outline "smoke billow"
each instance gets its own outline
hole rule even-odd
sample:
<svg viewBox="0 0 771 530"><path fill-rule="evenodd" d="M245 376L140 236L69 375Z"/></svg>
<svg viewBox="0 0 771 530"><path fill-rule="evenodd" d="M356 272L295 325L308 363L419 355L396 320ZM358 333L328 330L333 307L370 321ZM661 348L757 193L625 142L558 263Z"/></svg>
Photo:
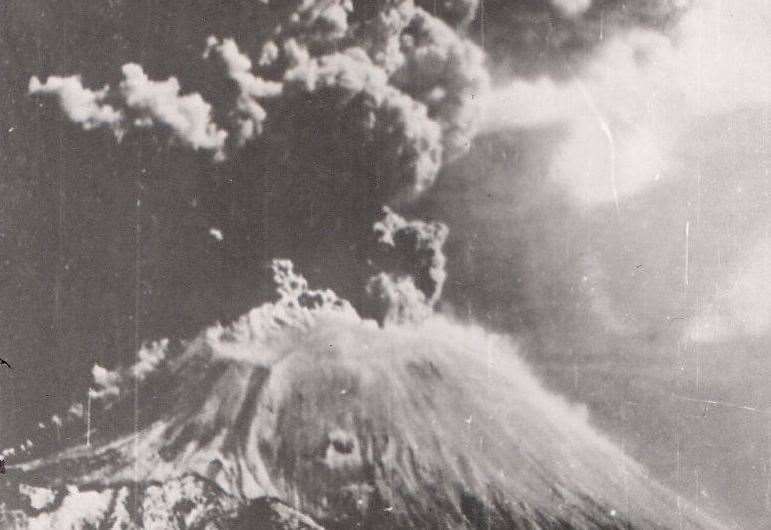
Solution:
<svg viewBox="0 0 771 530"><path fill-rule="evenodd" d="M33 94L49 95L58 97L60 107L70 120L88 130L104 126L112 128L116 131L116 136L120 136L123 125L124 117L122 113L111 106L103 103L108 93L108 87L95 91L83 87L82 82L79 76L60 77L52 76L43 84L37 77L31 77L28 90Z"/></svg>
<svg viewBox="0 0 771 530"><path fill-rule="evenodd" d="M240 147L262 133L262 125L267 115L265 109L259 104L260 98L275 97L281 94L282 87L280 83L263 80L252 73L252 63L249 57L241 53L233 39L220 40L215 37L210 37L203 57L208 59L211 54L216 54L223 62L228 77L237 85L238 93L236 104L231 115L236 122L236 141Z"/></svg>
<svg viewBox="0 0 771 530"><path fill-rule="evenodd" d="M425 293L417 288L412 278L382 272L370 278L366 285L366 291L369 298L368 308L383 325L400 324L411 322L421 322L431 315L432 305L426 299Z"/></svg>
<svg viewBox="0 0 771 530"><path fill-rule="evenodd" d="M379 269L386 271L371 277L366 286L377 320L381 322L399 323L420 321L429 315L440 298L446 277L446 258L442 249L448 235L448 228L444 223L415 220L409 221L385 206L381 218L372 226L377 239L377 249L372 259Z"/></svg>
<svg viewBox="0 0 771 530"><path fill-rule="evenodd" d="M276 23L263 37L257 58L247 56L233 38L208 37L202 57L210 83L198 92L185 93L175 77L158 81L150 79L139 64L129 63L122 66L123 80L116 86L92 90L83 86L79 77L50 76L44 83L34 76L29 85L30 94L55 98L66 117L87 130L107 128L121 141L141 130L154 130L177 145L211 154L215 176L233 184L230 210L244 211L244 217L224 216L220 223L233 247L253 245L256 232L265 228L265 217L294 235L299 246L320 240L331 245L356 247L368 239L368 229L384 203L397 203L414 198L432 186L443 164L465 154L478 128L481 104L490 87L483 51L463 33L455 30L440 18L406 0L365 6L346 2L301 2L275 7ZM421 263L427 248L413 251L423 272L401 265L367 284L371 297L382 302L424 297L416 304L432 308L438 300L444 280L443 256L433 250L435 263ZM411 236L418 246L426 246L413 228L399 227L405 235L380 241L400 254ZM431 237L443 242L447 233L427 223ZM254 211L257 205L280 204L274 213ZM213 217L222 216L221 202L214 200ZM266 249L281 254L294 249Z"/></svg>
<svg viewBox="0 0 771 530"><path fill-rule="evenodd" d="M92 372L95 388L89 390L89 397L107 402L112 398L117 398L129 383L142 382L156 371L162 367L169 348L169 342L167 338L144 345L136 354L137 360L133 365L125 369L109 370L95 363Z"/></svg>
<svg viewBox="0 0 771 530"><path fill-rule="evenodd" d="M417 8L409 19L400 36L400 54L389 61L400 65L393 74L395 84L427 105L429 109L429 115L436 118L442 126L446 160L451 160L468 150L476 128L481 99L488 91L488 75L483 66L484 60L482 51L468 40L463 39L440 20ZM390 45L388 50L395 50L396 46Z"/></svg>
<svg viewBox="0 0 771 530"><path fill-rule="evenodd" d="M116 91L107 86L95 92L82 86L80 78L51 76L44 84L35 76L30 80L29 93L56 97L66 116L87 129L107 126L120 138L130 129L155 127L169 132L174 140L190 148L210 151L217 161L226 158L225 141L230 144L228 157L263 134L270 148L280 147L282 137L295 141L294 133L303 128L329 134L341 144L337 160L353 158L364 149L378 178L383 180L384 196L393 196L399 192L418 193L432 185L443 159L452 159L466 150L475 131L480 99L489 83L480 48L438 19L407 1L380 3L369 18L352 23L347 19L358 16L346 2L303 2L280 18L264 43L257 65L240 51L234 40L209 37L203 59L218 58L225 76L235 87L235 98L217 97L216 109L198 93L181 95L178 81L173 77L163 81L150 81L139 64L127 64L122 67L124 77ZM298 106L322 108L328 111L309 115L298 111ZM358 178L353 167L336 178L351 181ZM226 118L218 125L212 115Z"/></svg>
<svg viewBox="0 0 771 530"><path fill-rule="evenodd" d="M212 122L210 105L198 94L180 95L180 83L173 77L163 81L150 80L140 65L129 63L122 67L123 78L116 93L107 87L94 91L83 87L79 76L61 77L51 76L43 83L36 77L31 78L29 88L31 94L49 95L56 97L64 113L73 121L88 130L100 127L110 128L119 141L130 128L151 128L156 127L169 130L173 138L182 144L195 150L201 149L211 151L219 158L223 156L222 151L227 133ZM105 103L114 100L116 105Z"/></svg>

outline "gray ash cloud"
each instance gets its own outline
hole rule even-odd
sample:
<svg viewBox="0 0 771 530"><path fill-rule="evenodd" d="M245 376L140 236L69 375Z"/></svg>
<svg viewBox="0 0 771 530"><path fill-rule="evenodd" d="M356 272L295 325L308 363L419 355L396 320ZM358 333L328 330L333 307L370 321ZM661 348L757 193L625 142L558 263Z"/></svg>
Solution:
<svg viewBox="0 0 771 530"><path fill-rule="evenodd" d="M465 154L476 132L483 99L490 89L483 51L463 32L409 1L383 2L367 6L330 1L270 5L273 20L250 55L234 39L211 36L201 44L203 72L197 91L185 89L184 76L150 76L138 62L122 65L122 78L116 86L87 84L79 75L32 77L28 85L31 96L55 99L64 116L86 131L108 129L119 142L116 150L135 150L149 143L207 153L212 166L210 179L197 192L214 223L229 235L223 247L241 257L258 245L262 254L290 254L299 259L317 260L320 246L328 244L331 249L353 245L349 276L363 275L359 289L364 290L369 227L384 203L401 203L419 196L433 185L443 164ZM434 307L443 281L436 271L412 274L427 307ZM195 68L196 64L182 64L180 70Z"/></svg>
<svg viewBox="0 0 771 530"><path fill-rule="evenodd" d="M407 2L381 2L370 19L351 24L347 20L354 7L344 2L304 2L279 16L256 61L242 53L234 39L209 36L203 59L217 59L221 72L234 88L234 97L221 97L211 104L199 92L185 92L176 77L159 80L150 79L139 64L122 65L123 78L116 88L87 89L78 75L51 76L44 81L32 76L29 86L30 94L55 97L65 116L85 129L110 128L119 140L134 129L153 128L167 132L171 140L191 149L209 151L217 161L261 137L261 145L255 148L290 149L282 141L296 142L298 133L311 129L339 145L338 162L364 153L386 194L417 193L432 185L444 157L449 160L466 150L475 131L476 108L489 83L481 49L437 18ZM353 185L364 167L348 164L334 177ZM312 163L324 162L315 152L300 153ZM297 112L301 108L322 110L316 113ZM225 123L216 123L215 116L226 116Z"/></svg>
<svg viewBox="0 0 771 530"><path fill-rule="evenodd" d="M407 220L388 207L384 207L381 218L372 226L377 240L377 247L371 258L376 268L383 271L371 277L367 284L367 290L376 318L382 323L396 323L421 320L431 313L440 298L446 278L446 258L443 250L449 231L447 226L440 222L428 222L420 220Z"/></svg>

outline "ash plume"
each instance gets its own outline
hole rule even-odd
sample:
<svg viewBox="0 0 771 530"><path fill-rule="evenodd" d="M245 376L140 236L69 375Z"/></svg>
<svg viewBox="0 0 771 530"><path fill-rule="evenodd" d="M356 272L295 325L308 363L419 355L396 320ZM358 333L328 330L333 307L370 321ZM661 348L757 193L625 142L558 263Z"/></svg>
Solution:
<svg viewBox="0 0 771 530"><path fill-rule="evenodd" d="M143 237L142 269L149 286L142 299L144 339L189 333L214 320L234 317L261 301L266 286L258 272L273 256L288 256L314 275L320 266L328 284L363 308L368 277L386 269L373 269L365 263L371 227L384 203L399 206L432 188L444 163L462 156L478 129L479 102L491 87L484 52L449 14L444 19L409 0L373 2L301 1L250 4L242 28L254 24L255 32L235 31L213 23L183 43L173 60L160 65L152 56L164 58L164 46L147 56L135 51L102 54L98 69L87 63L45 71L25 83L29 94L44 107L42 118L53 123L58 112L86 133L60 128L74 148L65 152L80 164L94 141L103 142L104 158L71 184L90 189L73 195L67 209L77 213L96 210L96 217L84 221L94 230L108 232L120 222L109 212L94 205L116 185L126 192L136 182L143 196L138 220L144 229L159 222L158 240ZM130 264L98 243L99 237L83 237L73 250L90 256L74 274L89 268L100 274L119 266L128 279ZM109 18L110 25L131 14L131 7L119 1L115 11L88 8L88 13ZM95 337L94 352L104 348L123 352L138 346L122 335L119 348ZM219 243L217 248L189 233L192 224L199 234L210 233ZM155 251L168 244L173 251L160 260ZM127 214L137 202L121 202L120 214ZM171 308L182 305L188 309L174 317ZM120 298L135 287L121 284ZM332 255L336 270L323 270ZM67 67L83 75L66 78ZM475 8L472 1L464 16L470 18ZM111 353L113 363L126 354ZM247 287L261 281L254 293ZM436 305L430 293L425 304ZM119 303L107 311L121 312ZM127 28L124 38L134 39Z"/></svg>
<svg viewBox="0 0 771 530"><path fill-rule="evenodd" d="M249 57L241 52L233 39L218 39L212 36L207 40L207 47L203 56L205 60L215 54L225 66L226 74L236 85L238 89L238 94L235 107L231 112L231 117L236 121L235 136L238 147L242 147L246 143L262 133L264 122L267 116L265 109L260 103L260 99L280 96L283 87L279 82L267 81L252 74L252 63Z"/></svg>
<svg viewBox="0 0 771 530"><path fill-rule="evenodd" d="M388 207L384 207L380 219L373 224L373 231L376 237L377 247L371 260L376 267L384 271L371 277L365 287L376 318L380 323L399 323L422 320L430 315L440 298L446 278L446 258L443 250L449 231L447 226L440 222L428 222L420 220L407 220Z"/></svg>
<svg viewBox="0 0 771 530"><path fill-rule="evenodd" d="M198 94L180 95L180 86L177 80L172 77L165 81L154 81L149 79L140 65L130 63L122 66L123 78L119 90L127 108L130 112L129 116L134 126L141 128L157 127L170 129L174 137L194 150L202 149L214 152L217 157L223 156L222 151L227 133L215 125L211 119L211 106Z"/></svg>
<svg viewBox="0 0 771 530"><path fill-rule="evenodd" d="M285 74L284 88L285 96L280 104L286 109L309 108L327 108L322 115L330 121L317 123L321 127L328 127L329 141L337 142L342 150L337 159L358 158L353 149L368 156L371 166L369 173L383 177L382 192L385 196L404 192L410 195L418 194L432 185L440 167L442 157L441 126L430 117L425 105L392 86L383 71L375 65L361 48L350 48L341 52L313 58L303 49L291 41L285 46L292 65ZM286 120L281 126L292 142L310 126L300 114L295 119ZM359 166L339 168L344 172L339 177L351 183L359 179ZM306 158L298 152L298 157Z"/></svg>
<svg viewBox="0 0 771 530"><path fill-rule="evenodd" d="M197 93L181 95L179 82L172 77L164 81L150 80L139 64L127 63L122 68L123 78L117 91L111 91L107 86L95 92L82 86L80 76L65 77L51 76L43 83L36 77L30 78L29 91L31 95L46 95L56 97L64 113L73 121L88 130L103 127L110 129L119 141L130 128L157 128L169 130L173 138L183 145L195 150L203 149L212 152L216 158L221 158L227 133L212 122L211 106ZM107 100L115 101L115 106L103 102Z"/></svg>
<svg viewBox="0 0 771 530"><path fill-rule="evenodd" d="M220 346L220 354L224 354L228 343L253 343L257 341L270 341L269 337L287 328L303 329L318 315L330 313L356 321L360 320L358 313L348 301L339 297L331 289L311 289L305 277L295 272L293 262L285 259L274 259L271 265L272 276L277 300L254 309L230 326L215 325L209 328L204 335L207 342L216 341ZM97 364L92 369L93 387L89 392L91 398L100 402L102 406L109 407L128 391L133 391L134 384L145 384L149 380L167 377L174 368L169 364L175 355L167 338L143 345L136 354L136 360L132 365L109 370Z"/></svg>
<svg viewBox="0 0 771 530"><path fill-rule="evenodd" d="M162 368L169 348L168 338L141 346L136 355L136 363L126 368L120 368L113 370L109 370L97 364L93 365L92 372L94 387L88 392L91 398L109 403L110 399L117 398L129 384L140 383Z"/></svg>
<svg viewBox="0 0 771 530"><path fill-rule="evenodd" d="M363 308L369 276L384 271L381 288L392 278L392 288L381 290L380 298L399 284L400 300L408 300L405 278L413 275L411 293L426 298L417 304L433 308L439 295L431 275L400 268L370 268L365 262L372 224L384 204L402 205L432 188L444 164L464 155L478 130L481 102L491 88L484 53L465 31L408 0L367 3L326 1L271 3L265 9L272 15L255 42L211 35L199 42L202 55L156 78L156 68L131 62L122 67L123 80L96 91L83 86L78 77L69 82L66 93L59 76L49 76L47 81L30 80L29 91L33 96L53 99L67 118L86 130L105 128L123 142L114 151L150 144L146 152L164 152L164 138L173 146L209 154L195 159L202 183L192 182L194 171L170 176L169 190L179 181L188 197L176 194L168 200L189 203L227 238L221 245L223 260L247 280L262 281L257 272L265 261L275 256L290 256L304 267L327 261L324 256L331 255L343 266L327 272L329 284ZM183 241L182 261L200 263L206 275L215 274L207 263L201 243ZM194 323L196 328L221 316L236 317L228 302L216 302L204 321ZM172 304L156 289L148 306L166 311ZM184 75L184 69L201 69L195 87ZM74 114L73 96L86 109ZM155 313L144 322L159 322L164 316ZM141 179L163 182L165 174ZM138 163L132 169L141 175L147 169ZM153 338L166 333L160 323ZM260 300L256 294L249 298L249 307ZM180 280L176 290L184 290L185 280ZM156 205L166 200L156 194Z"/></svg>
<svg viewBox="0 0 771 530"><path fill-rule="evenodd" d="M374 316L379 323L384 326L389 325L421 322L432 314L432 304L426 298L425 293L417 288L413 278L409 276L402 276L382 272L370 278L366 285L366 291L368 298L367 308Z"/></svg>
<svg viewBox="0 0 771 530"><path fill-rule="evenodd" d="M86 129L108 127L120 138L133 128L156 128L168 131L175 141L191 149L208 151L219 162L262 136L262 149L292 150L281 142L288 137L294 143L299 128L326 131L341 145L337 160L354 158L363 149L374 161L374 173L385 182L383 195L420 193L433 183L443 159L450 160L464 152L475 133L479 99L489 88L482 50L440 20L408 1L379 3L365 21L349 2L307 2L278 8L282 12L256 63L240 50L233 39L208 38L204 59L217 59L227 80L235 84L236 98L217 97L214 105L195 92L181 95L179 82L173 77L161 82L150 80L139 65L131 63L122 66L124 78L117 89L91 90L82 86L80 78L51 76L45 83L33 76L28 89L32 95L55 96L66 116ZM296 113L301 104L328 111L309 115ZM356 178L357 167L345 168L340 178L345 182ZM213 116L225 117L224 123L217 123ZM287 154L307 157L311 152ZM314 162L328 165L316 156Z"/></svg>
<svg viewBox="0 0 771 530"><path fill-rule="evenodd" d="M441 124L444 134L445 160L450 161L466 152L477 129L477 119L480 109L480 100L489 91L489 77L486 69L482 50L469 40L462 38L441 20L418 8L399 12L404 18L390 29L391 39L399 37L399 47L390 42L383 51L391 52L385 63L399 65L394 71L393 78L395 84L428 106L430 116ZM399 34L396 28L403 28Z"/></svg>
<svg viewBox="0 0 771 530"><path fill-rule="evenodd" d="M62 77L52 76L43 83L35 76L30 79L29 90L31 94L49 95L57 97L62 110L71 121L80 125L87 130L105 126L111 128L116 132L116 136L120 136L125 118L122 113L111 106L103 102L107 97L109 86L95 91L83 87L81 78L77 76Z"/></svg>
<svg viewBox="0 0 771 530"><path fill-rule="evenodd" d="M204 55L186 68L204 67L197 91L188 92L173 76L164 81L151 81L135 63L123 67L125 80L85 98L98 110L109 105L119 116L112 122L98 114L75 122L88 129L103 127L113 131L129 149L150 142L150 152L159 150L152 134L138 135L134 132L155 130L174 145L210 154L210 160L199 160L202 184L188 185L189 198L227 238L221 249L231 263L237 255L243 276L260 280L255 271L272 256L289 256L308 268L311 260L323 264L325 254L335 255L345 266L327 273L340 275L328 282L361 306L368 279L373 273L362 258L369 246L369 229L384 204L404 204L432 188L444 163L464 155L478 129L481 101L490 88L484 53L466 34L408 0L395 2L358 3L305 1L269 5L275 19L255 44L240 46L235 39L212 36L200 43ZM65 115L72 119L67 102L55 85L43 92L35 79L29 83L32 95L56 98ZM435 306L434 289L419 275L415 277L417 290L426 293L425 306ZM199 251L192 247L190 261L200 262ZM156 305L168 304L158 293ZM211 318L221 318L221 313L211 311ZM47 84L59 82L52 75ZM87 96L90 90L78 85Z"/></svg>
<svg viewBox="0 0 771 530"><path fill-rule="evenodd" d="M302 275L295 272L293 263L289 260L283 259L274 259L272 263L273 279L279 299L273 307L285 308L290 312L294 311L298 314L311 315L314 311L320 313L333 312L353 318L358 320L358 314L351 304L346 300L340 297L333 291L329 289L310 289L307 281Z"/></svg>

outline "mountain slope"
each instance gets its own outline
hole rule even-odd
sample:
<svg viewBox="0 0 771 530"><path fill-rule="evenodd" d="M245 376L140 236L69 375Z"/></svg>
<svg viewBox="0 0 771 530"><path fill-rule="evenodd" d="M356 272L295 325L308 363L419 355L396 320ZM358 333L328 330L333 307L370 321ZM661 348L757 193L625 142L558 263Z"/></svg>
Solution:
<svg viewBox="0 0 771 530"><path fill-rule="evenodd" d="M361 319L350 305L330 292L290 288L280 288L281 300L253 310L229 327L214 326L176 352L165 342L143 349L135 366L113 372L95 368L97 388L92 394L96 443L10 467L6 488L18 488L18 482L55 487L115 488L117 484L167 484L191 473L205 478L237 502L266 497L278 498L330 528L720 528L719 524L704 516L647 476L644 470L589 426L585 412L546 392L517 357L516 349L507 339L436 316L421 323L379 327L372 321ZM134 388L140 408L134 409Z"/></svg>

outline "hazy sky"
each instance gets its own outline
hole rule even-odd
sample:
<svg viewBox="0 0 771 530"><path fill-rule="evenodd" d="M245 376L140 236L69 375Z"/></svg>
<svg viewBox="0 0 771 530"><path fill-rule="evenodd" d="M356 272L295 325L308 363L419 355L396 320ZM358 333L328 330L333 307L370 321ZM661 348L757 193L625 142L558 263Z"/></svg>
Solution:
<svg viewBox="0 0 771 530"><path fill-rule="evenodd" d="M469 175L469 185L446 189L451 179L440 181L441 192L461 194L465 208L453 223L452 208L436 207L475 247L462 266L471 279L493 278L479 317L516 329L537 330L533 341L543 350L531 356L557 388L594 405L597 420L612 426L650 467L704 500L730 503L748 526L768 524L763 495L770 478L764 470L769 457L767 416L771 400L767 389L771 335L771 292L769 147L769 48L771 44L771 11L765 2L698 2L665 33L638 28L609 35L578 63L567 63L565 79L540 74L499 82L491 97L486 121L490 136L454 172ZM459 301L474 290L466 276L452 284ZM702 402L701 421L690 399L728 403L717 412ZM502 289L509 293L510 305L497 298ZM540 355L556 355L557 361L538 361ZM513 270L510 281L497 279Z"/></svg>

